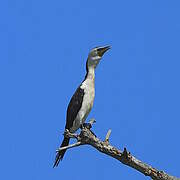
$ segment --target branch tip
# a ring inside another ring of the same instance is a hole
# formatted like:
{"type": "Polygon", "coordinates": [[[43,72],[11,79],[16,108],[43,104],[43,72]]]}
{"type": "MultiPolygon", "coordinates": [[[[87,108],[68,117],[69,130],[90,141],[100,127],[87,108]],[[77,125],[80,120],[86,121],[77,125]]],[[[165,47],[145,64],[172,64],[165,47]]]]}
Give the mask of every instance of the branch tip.
{"type": "Polygon", "coordinates": [[[109,138],[112,130],[110,129],[109,129],[106,135],[104,143],[105,141],[108,145],[109,143],[109,138]]]}
{"type": "Polygon", "coordinates": [[[56,150],[56,154],[57,153],[63,150],[68,149],[82,145],[83,145],[83,143],[79,141],[73,144],[67,145],[69,146],[60,147],[60,148],[56,150]]]}

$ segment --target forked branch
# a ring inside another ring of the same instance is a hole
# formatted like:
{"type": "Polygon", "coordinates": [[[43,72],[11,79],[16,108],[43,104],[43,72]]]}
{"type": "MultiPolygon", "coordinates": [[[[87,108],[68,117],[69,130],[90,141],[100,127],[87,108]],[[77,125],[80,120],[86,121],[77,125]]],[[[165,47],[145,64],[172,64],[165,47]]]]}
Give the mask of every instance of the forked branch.
{"type": "MultiPolygon", "coordinates": [[[[102,141],[98,138],[96,136],[91,130],[86,127],[83,127],[79,135],[75,134],[72,134],[68,131],[65,132],[65,136],[72,138],[76,138],[77,140],[77,142],[71,145],[58,149],[57,151],[61,151],[62,150],[71,148],[86,144],[90,145],[97,149],[99,151],[112,157],[116,159],[122,163],[130,167],[135,169],[145,175],[150,177],[154,180],[180,180],[180,178],[173,177],[162,171],[160,171],[141,161],[136,158],[128,152],[126,148],[122,151],[116,148],[109,144],[109,139],[111,132],[111,130],[109,130],[104,141],[102,141]]],[[[90,126],[91,128],[92,124],[96,121],[92,120],[94,121],[90,121],[90,126]]]]}

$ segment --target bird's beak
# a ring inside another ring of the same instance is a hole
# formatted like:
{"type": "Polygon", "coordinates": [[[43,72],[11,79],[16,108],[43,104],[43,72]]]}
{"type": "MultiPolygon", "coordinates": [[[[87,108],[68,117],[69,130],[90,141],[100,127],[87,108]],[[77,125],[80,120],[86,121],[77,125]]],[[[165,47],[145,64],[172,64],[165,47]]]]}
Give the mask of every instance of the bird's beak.
{"type": "Polygon", "coordinates": [[[104,46],[106,47],[102,47],[98,49],[98,55],[102,57],[104,53],[110,49],[112,47],[110,46],[104,46]]]}

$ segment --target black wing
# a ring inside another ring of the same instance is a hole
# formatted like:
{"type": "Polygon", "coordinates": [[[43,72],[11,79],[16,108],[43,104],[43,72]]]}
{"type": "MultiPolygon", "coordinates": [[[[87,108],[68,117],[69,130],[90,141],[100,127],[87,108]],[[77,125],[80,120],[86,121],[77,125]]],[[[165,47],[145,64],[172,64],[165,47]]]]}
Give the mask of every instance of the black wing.
{"type": "Polygon", "coordinates": [[[64,128],[69,129],[73,126],[73,121],[74,121],[82,105],[84,93],[84,90],[79,87],[78,88],[72,97],[68,106],[67,110],[66,123],[66,127],[64,128]]]}

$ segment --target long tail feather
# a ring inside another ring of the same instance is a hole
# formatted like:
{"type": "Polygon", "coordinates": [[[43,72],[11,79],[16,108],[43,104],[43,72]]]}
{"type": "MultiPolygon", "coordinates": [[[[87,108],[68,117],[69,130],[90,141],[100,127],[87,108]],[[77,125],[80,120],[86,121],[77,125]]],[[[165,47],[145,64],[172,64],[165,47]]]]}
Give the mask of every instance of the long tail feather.
{"type": "MultiPolygon", "coordinates": [[[[58,166],[58,165],[60,161],[61,160],[62,160],[64,155],[66,151],[67,150],[61,150],[63,151],[58,151],[55,158],[55,162],[54,163],[53,168],[58,166]]],[[[69,142],[70,139],[68,138],[64,138],[64,139],[60,147],[68,146],[69,142]]]]}

